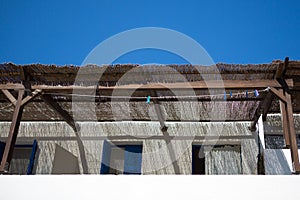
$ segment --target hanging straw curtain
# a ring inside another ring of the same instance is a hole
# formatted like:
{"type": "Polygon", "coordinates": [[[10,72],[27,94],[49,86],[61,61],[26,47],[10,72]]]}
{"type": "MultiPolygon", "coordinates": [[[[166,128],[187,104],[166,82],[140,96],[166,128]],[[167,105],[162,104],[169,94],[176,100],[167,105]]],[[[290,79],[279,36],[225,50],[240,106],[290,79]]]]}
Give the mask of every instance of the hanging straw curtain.
{"type": "Polygon", "coordinates": [[[242,174],[242,168],[241,151],[240,146],[236,145],[237,146],[226,145],[224,146],[216,146],[211,149],[206,147],[204,150],[206,155],[205,158],[205,166],[206,174],[242,174]]]}

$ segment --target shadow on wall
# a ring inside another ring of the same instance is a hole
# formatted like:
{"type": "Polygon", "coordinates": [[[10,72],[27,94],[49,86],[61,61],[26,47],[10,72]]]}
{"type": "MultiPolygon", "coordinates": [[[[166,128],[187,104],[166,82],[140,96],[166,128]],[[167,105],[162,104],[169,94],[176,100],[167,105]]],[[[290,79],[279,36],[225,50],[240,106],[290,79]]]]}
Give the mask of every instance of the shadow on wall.
{"type": "Polygon", "coordinates": [[[282,150],[280,149],[265,149],[265,154],[264,152],[265,158],[265,166],[266,174],[269,175],[291,175],[292,173],[287,160],[282,150]]]}
{"type": "Polygon", "coordinates": [[[78,162],[78,158],[68,151],[56,144],[55,153],[54,159],[53,162],[52,174],[80,174],[79,166],[78,162]]]}

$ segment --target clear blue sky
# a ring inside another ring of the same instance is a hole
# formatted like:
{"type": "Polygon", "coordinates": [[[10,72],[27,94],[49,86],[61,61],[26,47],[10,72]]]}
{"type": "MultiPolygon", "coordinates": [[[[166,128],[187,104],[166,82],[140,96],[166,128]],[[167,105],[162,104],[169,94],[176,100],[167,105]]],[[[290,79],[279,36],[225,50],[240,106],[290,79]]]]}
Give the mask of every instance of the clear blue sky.
{"type": "MultiPolygon", "coordinates": [[[[69,64],[80,65],[89,52],[102,41],[115,34],[129,29],[141,27],[162,27],[172,29],[183,33],[191,37],[201,44],[211,56],[215,62],[238,63],[267,63],[275,59],[283,59],[288,56],[293,60],[300,60],[300,0],[251,0],[247,1],[229,0],[207,0],[203,1],[199,0],[168,1],[158,0],[93,0],[89,1],[76,0],[0,0],[0,63],[7,62],[13,62],[17,64],[33,63],[54,64],[62,65],[69,64]]],[[[170,53],[156,50],[140,50],[123,56],[116,61],[122,63],[184,63],[185,61],[179,57],[170,53]]]]}

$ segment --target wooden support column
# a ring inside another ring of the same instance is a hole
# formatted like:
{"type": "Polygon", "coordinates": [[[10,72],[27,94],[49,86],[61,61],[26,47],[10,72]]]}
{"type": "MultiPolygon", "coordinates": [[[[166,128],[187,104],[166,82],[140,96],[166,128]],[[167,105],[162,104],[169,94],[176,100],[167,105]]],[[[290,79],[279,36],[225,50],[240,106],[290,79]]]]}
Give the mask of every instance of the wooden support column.
{"type": "Polygon", "coordinates": [[[287,116],[289,131],[289,138],[290,142],[291,154],[293,165],[295,172],[295,173],[299,174],[300,172],[300,168],[298,150],[297,140],[296,136],[294,123],[292,106],[291,95],[287,93],[286,94],[286,104],[287,108],[286,113],[287,111],[287,116]]]}
{"type": "Polygon", "coordinates": [[[283,134],[284,135],[286,148],[290,148],[290,144],[289,129],[289,125],[287,117],[287,107],[285,102],[281,101],[280,102],[281,119],[282,122],[283,134]]]}
{"type": "Polygon", "coordinates": [[[18,97],[16,103],[10,128],[7,140],[0,167],[0,172],[7,172],[9,169],[9,165],[12,158],[13,151],[17,136],[20,123],[23,111],[22,100],[24,92],[24,90],[19,90],[18,93],[18,97]]]}

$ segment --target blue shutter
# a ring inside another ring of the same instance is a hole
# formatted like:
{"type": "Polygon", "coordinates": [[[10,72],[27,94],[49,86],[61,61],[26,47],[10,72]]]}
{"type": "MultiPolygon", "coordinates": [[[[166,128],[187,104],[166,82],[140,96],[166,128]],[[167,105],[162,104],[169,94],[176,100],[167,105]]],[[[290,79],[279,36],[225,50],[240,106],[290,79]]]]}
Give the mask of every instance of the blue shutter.
{"type": "Polygon", "coordinates": [[[109,173],[110,165],[111,148],[112,147],[111,143],[106,140],[104,140],[102,154],[102,160],[101,165],[100,174],[107,174],[109,173]]]}
{"type": "Polygon", "coordinates": [[[4,151],[6,144],[5,143],[0,141],[0,163],[1,163],[4,151]]]}
{"type": "Polygon", "coordinates": [[[141,174],[142,158],[142,145],[127,145],[125,148],[124,167],[124,174],[141,174]]]}
{"type": "Polygon", "coordinates": [[[27,170],[27,175],[33,174],[32,173],[32,172],[34,164],[35,157],[37,149],[37,140],[34,140],[32,147],[32,149],[30,158],[27,170]]]}

